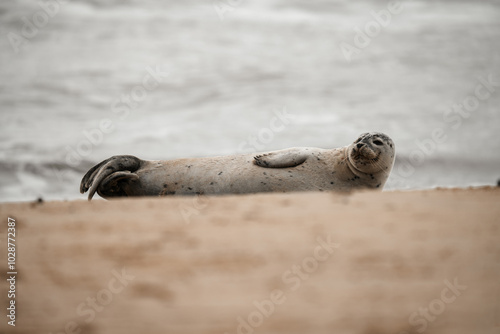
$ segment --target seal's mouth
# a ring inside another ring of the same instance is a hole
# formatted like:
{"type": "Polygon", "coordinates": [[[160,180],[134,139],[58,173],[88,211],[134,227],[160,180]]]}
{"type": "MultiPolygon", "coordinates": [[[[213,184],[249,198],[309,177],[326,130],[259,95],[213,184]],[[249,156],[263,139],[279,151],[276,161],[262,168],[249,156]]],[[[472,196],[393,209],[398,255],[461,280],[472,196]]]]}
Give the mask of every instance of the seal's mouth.
{"type": "Polygon", "coordinates": [[[362,146],[364,147],[359,148],[353,147],[351,151],[351,157],[354,161],[365,160],[372,162],[376,162],[380,159],[381,152],[375,153],[375,151],[366,145],[362,146]]]}

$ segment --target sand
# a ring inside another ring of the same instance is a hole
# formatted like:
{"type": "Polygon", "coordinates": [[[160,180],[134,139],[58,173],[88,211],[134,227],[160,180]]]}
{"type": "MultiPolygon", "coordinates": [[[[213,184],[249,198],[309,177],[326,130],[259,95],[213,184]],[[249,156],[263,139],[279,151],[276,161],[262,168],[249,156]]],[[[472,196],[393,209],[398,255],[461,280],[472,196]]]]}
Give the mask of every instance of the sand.
{"type": "Polygon", "coordinates": [[[1,333],[288,333],[357,333],[361,334],[426,333],[500,333],[500,188],[479,188],[401,192],[362,192],[350,194],[313,193],[267,194],[197,198],[143,198],[139,199],[1,204],[1,270],[7,278],[6,231],[8,216],[16,219],[16,327],[9,326],[5,316],[9,286],[4,279],[0,285],[1,333]]]}

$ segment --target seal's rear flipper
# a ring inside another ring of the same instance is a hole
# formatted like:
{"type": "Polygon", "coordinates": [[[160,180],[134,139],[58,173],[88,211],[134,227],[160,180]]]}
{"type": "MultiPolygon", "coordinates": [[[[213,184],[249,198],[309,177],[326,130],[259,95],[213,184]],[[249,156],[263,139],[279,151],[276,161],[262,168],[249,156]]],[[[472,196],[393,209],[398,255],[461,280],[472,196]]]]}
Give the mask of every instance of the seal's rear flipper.
{"type": "Polygon", "coordinates": [[[122,191],[114,192],[106,188],[108,186],[115,187],[119,184],[116,182],[125,178],[133,180],[138,179],[137,175],[132,173],[139,169],[142,161],[136,157],[127,155],[121,156],[114,156],[100,163],[89,170],[82,179],[80,187],[80,191],[83,195],[88,189],[89,193],[88,199],[91,200],[97,190],[100,196],[101,194],[112,197],[115,196],[127,196],[126,192],[122,191]]]}
{"type": "Polygon", "coordinates": [[[139,180],[139,176],[136,174],[129,171],[122,171],[113,173],[104,179],[98,187],[97,192],[102,198],[131,196],[131,193],[127,190],[129,190],[129,184],[139,180]]]}
{"type": "Polygon", "coordinates": [[[261,167],[272,168],[282,168],[295,167],[305,162],[308,157],[309,153],[304,149],[299,149],[294,148],[278,151],[268,153],[254,157],[254,164],[255,164],[261,167]]]}

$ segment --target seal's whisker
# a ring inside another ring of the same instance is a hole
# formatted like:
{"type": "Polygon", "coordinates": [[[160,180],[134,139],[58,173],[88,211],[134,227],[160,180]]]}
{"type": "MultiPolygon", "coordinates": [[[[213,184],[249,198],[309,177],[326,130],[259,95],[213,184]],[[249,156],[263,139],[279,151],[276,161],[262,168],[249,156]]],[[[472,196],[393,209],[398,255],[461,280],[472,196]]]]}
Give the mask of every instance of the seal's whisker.
{"type": "Polygon", "coordinates": [[[375,161],[374,160],[373,165],[381,170],[385,175],[389,176],[389,172],[386,171],[383,167],[381,162],[379,161],[375,161]]]}

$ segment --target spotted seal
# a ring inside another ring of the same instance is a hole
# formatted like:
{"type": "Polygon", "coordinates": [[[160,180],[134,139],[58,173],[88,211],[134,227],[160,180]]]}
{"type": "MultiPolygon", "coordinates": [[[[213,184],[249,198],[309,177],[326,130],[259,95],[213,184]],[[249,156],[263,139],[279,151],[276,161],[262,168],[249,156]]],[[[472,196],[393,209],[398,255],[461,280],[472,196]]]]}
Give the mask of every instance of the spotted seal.
{"type": "Polygon", "coordinates": [[[344,191],[363,188],[382,189],[391,171],[395,158],[395,145],[389,137],[381,133],[372,132],[363,134],[350,145],[340,148],[329,149],[311,148],[292,148],[255,155],[249,154],[199,158],[188,158],[172,160],[144,160],[128,155],[114,156],[96,165],[87,172],[81,181],[80,190],[82,194],[89,191],[88,198],[92,199],[96,192],[103,198],[129,196],[208,195],[215,194],[236,194],[266,192],[319,191],[339,190],[344,191]]]}

